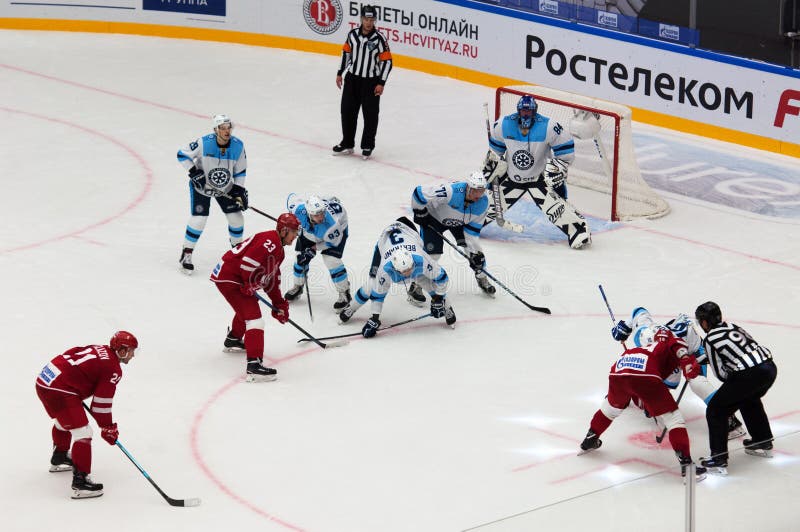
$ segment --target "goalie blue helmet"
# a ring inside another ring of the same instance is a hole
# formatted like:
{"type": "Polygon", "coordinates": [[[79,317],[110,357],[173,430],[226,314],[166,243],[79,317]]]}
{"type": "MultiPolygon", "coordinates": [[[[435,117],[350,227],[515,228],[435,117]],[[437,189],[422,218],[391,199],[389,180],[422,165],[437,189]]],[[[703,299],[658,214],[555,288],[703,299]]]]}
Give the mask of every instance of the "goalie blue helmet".
{"type": "Polygon", "coordinates": [[[530,129],[538,109],[538,105],[533,97],[529,95],[523,95],[517,103],[517,113],[519,126],[524,129],[530,129]]]}

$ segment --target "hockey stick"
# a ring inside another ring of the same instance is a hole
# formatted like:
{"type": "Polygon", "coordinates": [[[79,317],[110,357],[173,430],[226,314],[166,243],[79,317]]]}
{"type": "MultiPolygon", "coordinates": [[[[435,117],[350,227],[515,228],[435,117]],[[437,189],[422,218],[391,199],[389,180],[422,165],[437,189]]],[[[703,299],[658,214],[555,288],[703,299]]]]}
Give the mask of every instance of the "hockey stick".
{"type": "MultiPolygon", "coordinates": [[[[257,213],[273,221],[277,222],[279,220],[278,219],[267,213],[255,207],[254,206],[248,205],[248,209],[252,210],[257,213]]],[[[235,201],[233,197],[232,197],[227,194],[221,194],[221,196],[231,200],[235,201]]]]}
{"type": "MultiPolygon", "coordinates": [[[[201,500],[199,498],[179,499],[174,499],[165,494],[152,478],[149,475],[137,462],[118,439],[115,444],[136,467],[158,492],[171,506],[184,507],[191,507],[200,505],[201,500]]],[[[81,405],[91,414],[89,407],[84,403],[81,405]]]]}
{"type": "MultiPolygon", "coordinates": [[[[676,401],[676,405],[680,403],[688,384],[688,380],[689,379],[685,380],[682,388],[676,401]]],[[[656,436],[656,442],[660,444],[663,440],[667,432],[667,428],[665,425],[662,432],[659,436],[656,436]]]]}
{"type": "MultiPolygon", "coordinates": [[[[325,343],[313,336],[304,329],[298,325],[292,320],[288,318],[288,322],[307,337],[311,341],[312,341],[324,349],[328,347],[337,347],[345,345],[349,342],[345,341],[333,342],[325,343]]],[[[255,292],[256,297],[270,309],[275,311],[275,307],[261,295],[255,292]]]]}
{"type": "Polygon", "coordinates": [[[305,289],[307,298],[308,308],[310,319],[313,324],[313,320],[314,321],[311,303],[310,298],[310,293],[308,283],[308,271],[306,271],[305,284],[305,289]]]}
{"type": "MultiPolygon", "coordinates": [[[[613,326],[616,326],[616,320],[613,312],[610,305],[603,288],[601,283],[598,287],[602,297],[608,310],[613,326]]],[[[624,341],[620,341],[626,351],[627,347],[624,341]]]]}
{"type": "MultiPolygon", "coordinates": [[[[431,316],[430,312],[422,315],[383,327],[376,329],[379,331],[383,331],[399,326],[403,325],[426,318],[431,316]]],[[[351,333],[334,336],[326,337],[319,338],[319,340],[326,340],[343,338],[352,337],[358,336],[362,334],[360,331],[355,333],[351,333]]],[[[297,341],[298,343],[312,341],[307,338],[303,338],[297,341]]]]}
{"type": "MultiPolygon", "coordinates": [[[[492,199],[495,210],[495,222],[499,227],[513,232],[520,233],[524,232],[524,226],[514,223],[506,221],[504,217],[504,204],[505,202],[502,190],[498,181],[491,188],[492,199]]],[[[488,107],[488,102],[483,104],[485,115],[485,124],[487,136],[487,140],[491,142],[491,132],[490,119],[488,107]]],[[[491,181],[488,183],[491,185],[491,181]]]]}
{"type": "MultiPolygon", "coordinates": [[[[550,308],[545,307],[540,307],[529,304],[503,283],[486,270],[482,268],[480,270],[501,287],[531,310],[547,314],[551,314],[550,308]]],[[[443,241],[453,248],[456,252],[469,261],[469,257],[451,241],[433,227],[427,227],[432,231],[443,239],[443,241]]]]}

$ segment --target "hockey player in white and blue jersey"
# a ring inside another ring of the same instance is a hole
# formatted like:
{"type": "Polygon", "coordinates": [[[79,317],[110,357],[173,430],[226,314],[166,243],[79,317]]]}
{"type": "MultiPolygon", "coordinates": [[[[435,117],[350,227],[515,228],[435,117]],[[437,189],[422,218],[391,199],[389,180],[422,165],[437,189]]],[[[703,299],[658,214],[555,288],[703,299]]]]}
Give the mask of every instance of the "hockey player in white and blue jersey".
{"type": "MultiPolygon", "coordinates": [[[[426,186],[417,186],[412,193],[411,203],[414,214],[414,222],[419,224],[425,251],[437,262],[443,253],[443,242],[442,233],[450,231],[458,245],[469,259],[469,263],[474,272],[478,285],[486,294],[493,296],[497,290],[490,283],[484,271],[486,262],[479,238],[488,209],[489,202],[486,193],[486,182],[481,171],[475,171],[464,181],[426,186]]],[[[425,302],[421,287],[412,282],[408,291],[409,301],[420,306],[425,302]]]]}
{"type": "Polygon", "coordinates": [[[356,291],[354,299],[339,315],[341,322],[347,322],[360,307],[371,300],[372,316],[363,327],[362,334],[366,339],[375,336],[380,325],[380,315],[385,298],[392,284],[414,282],[422,286],[431,296],[430,314],[436,319],[445,318],[447,325],[454,327],[456,316],[452,307],[446,300],[446,292],[449,282],[448,276],[444,269],[423,250],[423,244],[415,225],[405,217],[401,217],[382,231],[374,250],[372,263],[367,283],[356,291]]]}
{"type": "Polygon", "coordinates": [[[502,228],[503,211],[512,206],[527,192],[549,220],[565,234],[571,247],[577,249],[591,243],[591,235],[586,221],[567,201],[567,171],[575,156],[574,141],[569,131],[556,121],[537,112],[538,106],[533,96],[523,95],[517,105],[517,112],[500,118],[494,125],[489,136],[489,150],[484,161],[483,172],[492,190],[493,200],[486,223],[496,220],[502,228]]]}
{"type": "MultiPolygon", "coordinates": [[[[643,307],[638,307],[633,310],[630,320],[621,320],[611,329],[612,336],[615,340],[623,342],[631,338],[637,347],[652,343],[655,334],[659,328],[666,327],[677,337],[685,340],[690,355],[693,355],[701,366],[701,375],[688,381],[693,393],[707,405],[718,389],[707,379],[707,368],[708,360],[702,344],[702,340],[692,319],[686,314],[680,314],[668,321],[663,325],[656,323],[649,311],[643,307]]],[[[729,419],[729,439],[737,438],[746,434],[742,422],[732,413],[729,419]]],[[[681,370],[679,369],[663,381],[671,390],[678,387],[681,377],[681,370]]]]}
{"type": "Polygon", "coordinates": [[[211,198],[215,198],[228,220],[229,239],[232,247],[243,241],[244,219],[242,212],[248,208],[248,196],[245,184],[247,161],[244,145],[240,139],[232,135],[233,124],[228,116],[220,114],[212,118],[214,133],[206,135],[191,142],[177,151],[177,160],[188,170],[190,201],[190,217],[186,228],[183,248],[179,262],[184,273],[189,274],[193,273],[192,252],[206,225],[209,213],[211,198]]]}
{"type": "Polygon", "coordinates": [[[291,302],[302,294],[311,259],[319,252],[329,272],[332,281],[338,292],[338,298],[333,307],[337,312],[347,306],[351,299],[348,274],[342,260],[343,253],[348,237],[348,214],[337,197],[304,196],[292,193],[287,198],[287,209],[297,217],[303,230],[296,243],[296,260],[293,268],[294,286],[286,292],[284,298],[291,302]]]}

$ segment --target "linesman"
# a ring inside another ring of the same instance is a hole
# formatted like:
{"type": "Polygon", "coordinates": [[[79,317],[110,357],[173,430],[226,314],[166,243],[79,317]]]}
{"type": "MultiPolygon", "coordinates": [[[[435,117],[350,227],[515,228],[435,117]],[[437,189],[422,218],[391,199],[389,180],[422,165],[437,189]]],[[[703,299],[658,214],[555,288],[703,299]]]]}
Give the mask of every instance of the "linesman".
{"type": "Polygon", "coordinates": [[[375,6],[365,5],[361,7],[361,25],[350,31],[344,44],[340,66],[337,72],[336,80],[337,88],[342,89],[341,106],[342,140],[333,149],[334,154],[353,154],[359,109],[363,111],[364,125],[361,140],[362,155],[365,159],[370,157],[375,146],[375,140],[378,124],[380,97],[392,67],[392,58],[387,40],[375,27],[377,12],[375,6]],[[344,79],[342,75],[346,72],[344,79]]]}
{"type": "Polygon", "coordinates": [[[716,303],[709,301],[697,307],[695,316],[700,326],[707,334],[703,344],[711,366],[722,385],[707,403],[706,415],[708,426],[711,458],[701,461],[701,465],[708,468],[709,472],[727,474],[728,417],[736,410],[740,410],[745,424],[752,438],[743,441],[746,453],[756,456],[771,457],[773,434],[761,400],[773,384],[777,375],[777,369],[769,349],[759,344],[739,325],[723,322],[720,308],[716,303]]]}

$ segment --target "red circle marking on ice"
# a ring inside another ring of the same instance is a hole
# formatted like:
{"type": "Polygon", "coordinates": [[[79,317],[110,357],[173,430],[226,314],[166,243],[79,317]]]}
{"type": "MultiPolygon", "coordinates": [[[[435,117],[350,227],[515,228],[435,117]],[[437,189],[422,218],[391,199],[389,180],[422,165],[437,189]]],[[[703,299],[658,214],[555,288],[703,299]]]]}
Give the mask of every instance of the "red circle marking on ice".
{"type": "Polygon", "coordinates": [[[660,444],[656,442],[656,437],[661,435],[661,430],[657,431],[648,431],[635,433],[629,436],[628,441],[635,446],[648,449],[667,448],[667,449],[671,448],[668,436],[665,436],[664,440],[660,444]]]}
{"type": "Polygon", "coordinates": [[[23,245],[4,249],[0,249],[0,254],[14,252],[33,248],[70,238],[77,237],[90,230],[107,224],[123,216],[140,204],[147,195],[152,187],[153,173],[146,160],[130,146],[120,140],[101,132],[93,130],[81,125],[57,118],[0,106],[0,111],[18,114],[71,127],[103,139],[115,145],[125,151],[134,158],[145,173],[145,181],[144,186],[138,195],[125,206],[122,210],[79,229],[66,233],[23,245]]]}

